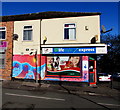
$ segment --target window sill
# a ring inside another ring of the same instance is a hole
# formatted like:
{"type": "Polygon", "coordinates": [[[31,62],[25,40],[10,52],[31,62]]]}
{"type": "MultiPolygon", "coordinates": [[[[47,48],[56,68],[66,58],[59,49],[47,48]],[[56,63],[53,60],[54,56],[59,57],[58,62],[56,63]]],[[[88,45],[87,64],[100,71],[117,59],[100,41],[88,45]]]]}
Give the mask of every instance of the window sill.
{"type": "Polygon", "coordinates": [[[1,40],[7,40],[5,39],[0,39],[1,40]]]}
{"type": "Polygon", "coordinates": [[[63,41],[76,41],[76,39],[72,40],[68,39],[63,39],[63,41]]]}
{"type": "Polygon", "coordinates": [[[33,42],[33,40],[22,40],[22,42],[33,42]]]}

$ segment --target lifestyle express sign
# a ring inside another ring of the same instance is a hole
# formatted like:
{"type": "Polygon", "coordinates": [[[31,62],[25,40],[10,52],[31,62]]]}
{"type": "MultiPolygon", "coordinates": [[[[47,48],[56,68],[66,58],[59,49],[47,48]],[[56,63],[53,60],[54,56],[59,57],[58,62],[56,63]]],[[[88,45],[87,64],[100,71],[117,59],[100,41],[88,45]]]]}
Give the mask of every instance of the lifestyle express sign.
{"type": "Polygon", "coordinates": [[[104,53],[102,54],[107,53],[107,49],[104,47],[83,47],[79,48],[42,48],[42,54],[97,54],[98,52],[98,54],[102,53],[104,53]]]}

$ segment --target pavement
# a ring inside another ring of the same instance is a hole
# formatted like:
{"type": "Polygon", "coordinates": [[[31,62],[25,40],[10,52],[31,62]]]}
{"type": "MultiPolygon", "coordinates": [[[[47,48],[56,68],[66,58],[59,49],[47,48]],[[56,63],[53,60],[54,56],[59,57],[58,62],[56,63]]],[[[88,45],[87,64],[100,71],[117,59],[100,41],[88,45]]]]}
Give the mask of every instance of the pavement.
{"type": "Polygon", "coordinates": [[[41,82],[39,83],[27,81],[21,81],[17,80],[16,82],[16,80],[12,81],[13,80],[9,81],[5,80],[4,81],[0,81],[2,86],[2,88],[15,89],[25,90],[40,91],[44,91],[48,90],[46,91],[62,92],[67,92],[73,94],[77,94],[81,95],[83,94],[97,96],[105,96],[114,98],[118,100],[120,100],[120,90],[115,89],[110,87],[110,86],[108,83],[107,86],[103,84],[99,85],[99,84],[96,86],[80,86],[72,85],[72,83],[69,85],[60,83],[56,84],[47,83],[41,82]]]}

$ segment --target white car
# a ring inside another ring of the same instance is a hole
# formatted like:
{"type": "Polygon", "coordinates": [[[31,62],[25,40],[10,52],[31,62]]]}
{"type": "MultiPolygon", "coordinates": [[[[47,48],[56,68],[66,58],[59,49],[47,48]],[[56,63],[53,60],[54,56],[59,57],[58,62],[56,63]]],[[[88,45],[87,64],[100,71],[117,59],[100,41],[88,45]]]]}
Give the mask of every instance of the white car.
{"type": "Polygon", "coordinates": [[[98,73],[99,82],[100,81],[111,81],[111,75],[106,73],[98,73]]]}

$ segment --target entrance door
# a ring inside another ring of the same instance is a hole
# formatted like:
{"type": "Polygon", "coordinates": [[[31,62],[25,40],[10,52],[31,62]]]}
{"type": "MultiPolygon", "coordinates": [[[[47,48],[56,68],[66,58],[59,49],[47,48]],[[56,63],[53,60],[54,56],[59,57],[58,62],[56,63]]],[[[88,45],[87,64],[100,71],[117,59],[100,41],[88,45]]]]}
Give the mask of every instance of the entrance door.
{"type": "Polygon", "coordinates": [[[89,79],[90,84],[96,84],[97,80],[96,75],[96,60],[89,60],[89,75],[90,81],[89,79]]]}

